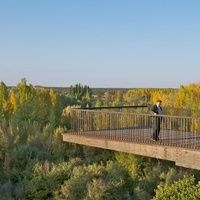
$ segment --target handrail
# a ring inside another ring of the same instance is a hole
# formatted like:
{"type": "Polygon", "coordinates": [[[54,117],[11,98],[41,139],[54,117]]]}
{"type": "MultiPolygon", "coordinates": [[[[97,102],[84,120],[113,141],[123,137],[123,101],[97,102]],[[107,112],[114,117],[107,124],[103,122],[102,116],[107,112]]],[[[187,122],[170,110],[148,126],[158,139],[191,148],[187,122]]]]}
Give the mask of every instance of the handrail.
{"type": "MultiPolygon", "coordinates": [[[[92,110],[109,110],[120,109],[120,113],[123,110],[127,109],[131,112],[138,110],[142,113],[150,113],[152,105],[150,104],[146,105],[142,105],[130,106],[111,106],[95,107],[77,108],[72,108],[74,109],[81,110],[79,109],[92,110]],[[132,107],[132,111],[131,109],[132,107]],[[139,110],[140,109],[142,110],[139,110]]],[[[183,108],[167,107],[162,107],[165,115],[182,116],[189,116],[200,117],[200,110],[196,109],[183,108]]]]}
{"type": "Polygon", "coordinates": [[[75,109],[79,109],[94,110],[109,109],[124,108],[146,108],[150,106],[147,105],[139,105],[135,106],[109,106],[95,107],[91,107],[77,108],[72,108],[75,109]]]}
{"type": "MultiPolygon", "coordinates": [[[[70,108],[70,110],[75,110],[84,111],[88,110],[92,112],[97,112],[106,113],[104,112],[120,114],[122,113],[127,114],[131,112],[112,111],[108,110],[104,111],[106,110],[87,109],[85,108],[70,108]]],[[[171,117],[181,118],[190,119],[199,119],[200,121],[200,117],[186,116],[172,115],[174,116],[170,115],[166,115],[162,114],[163,115],[159,115],[159,117],[164,117],[162,118],[171,117]]],[[[137,115],[141,115],[154,117],[154,115],[153,114],[143,113],[137,113],[137,115]]],[[[117,106],[116,108],[118,108],[117,106]]]]}

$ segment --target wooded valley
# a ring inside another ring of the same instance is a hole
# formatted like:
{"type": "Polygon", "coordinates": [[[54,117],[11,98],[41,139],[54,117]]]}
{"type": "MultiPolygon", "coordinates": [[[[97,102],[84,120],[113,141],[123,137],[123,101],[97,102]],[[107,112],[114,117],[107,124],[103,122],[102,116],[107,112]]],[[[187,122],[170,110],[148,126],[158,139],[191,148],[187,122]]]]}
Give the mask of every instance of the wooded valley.
{"type": "Polygon", "coordinates": [[[0,84],[0,199],[4,200],[29,199],[31,200],[36,199],[40,200],[53,199],[86,200],[158,200],[168,199],[195,200],[200,199],[200,171],[178,167],[171,162],[145,157],[69,143],[62,142],[62,133],[70,131],[70,107],[77,107],[125,106],[153,104],[157,99],[162,99],[164,106],[180,108],[200,109],[200,83],[192,83],[176,89],[170,88],[135,88],[131,89],[123,88],[91,88],[88,86],[79,84],[64,88],[55,88],[36,86],[27,83],[25,77],[15,86],[11,87],[2,82],[0,84]]]}

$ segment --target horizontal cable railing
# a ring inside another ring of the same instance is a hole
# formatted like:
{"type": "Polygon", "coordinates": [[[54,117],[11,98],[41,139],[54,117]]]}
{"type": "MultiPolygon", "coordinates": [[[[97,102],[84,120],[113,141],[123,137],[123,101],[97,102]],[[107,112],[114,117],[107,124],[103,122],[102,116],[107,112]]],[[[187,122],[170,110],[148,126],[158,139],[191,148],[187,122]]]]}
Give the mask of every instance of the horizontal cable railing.
{"type": "Polygon", "coordinates": [[[165,115],[181,116],[197,117],[200,117],[200,110],[194,109],[181,108],[167,107],[163,107],[163,113],[167,114],[165,115]]]}
{"type": "MultiPolygon", "coordinates": [[[[121,106],[103,107],[99,107],[85,108],[84,109],[91,110],[104,110],[115,111],[126,112],[137,113],[141,113],[150,114],[151,112],[152,105],[150,104],[146,105],[134,106],[121,106]]],[[[196,117],[200,117],[200,110],[196,109],[183,108],[167,107],[161,107],[163,108],[163,112],[165,115],[182,116],[196,117]]],[[[77,109],[82,109],[84,108],[76,108],[77,109]]]]}
{"type": "MultiPolygon", "coordinates": [[[[133,142],[151,143],[155,143],[155,142],[151,140],[153,129],[152,127],[153,121],[159,117],[155,117],[151,114],[143,113],[139,113],[137,109],[133,112],[118,111],[114,111],[109,109],[74,109],[72,107],[70,112],[71,118],[71,133],[85,135],[93,137],[100,137],[118,140],[123,140],[133,142]]],[[[159,141],[156,141],[156,145],[157,144],[173,146],[189,148],[200,148],[200,118],[194,117],[177,116],[167,115],[160,115],[161,120],[161,128],[159,136],[159,141]]]]}

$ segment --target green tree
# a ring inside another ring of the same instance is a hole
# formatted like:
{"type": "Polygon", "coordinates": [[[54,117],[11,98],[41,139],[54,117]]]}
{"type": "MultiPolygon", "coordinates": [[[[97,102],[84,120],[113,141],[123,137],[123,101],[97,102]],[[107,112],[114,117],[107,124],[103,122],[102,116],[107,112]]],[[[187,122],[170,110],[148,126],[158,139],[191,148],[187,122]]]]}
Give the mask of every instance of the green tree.
{"type": "Polygon", "coordinates": [[[35,100],[36,94],[35,90],[31,84],[29,85],[27,85],[27,82],[25,78],[23,78],[20,83],[19,82],[16,88],[17,92],[17,101],[16,112],[15,114],[19,116],[21,119],[22,120],[26,120],[28,119],[34,121],[35,119],[35,100]]]}
{"type": "Polygon", "coordinates": [[[35,113],[37,117],[37,121],[41,122],[42,125],[46,125],[48,122],[48,118],[50,113],[51,107],[52,109],[51,105],[51,101],[50,96],[46,90],[44,89],[40,90],[37,91],[36,100],[36,104],[35,113]]]}
{"type": "Polygon", "coordinates": [[[9,112],[8,107],[8,91],[7,87],[4,82],[1,82],[0,85],[0,120],[4,118],[6,118],[7,120],[9,112]]]}
{"type": "Polygon", "coordinates": [[[69,199],[74,200],[78,199],[93,200],[101,200],[105,199],[110,200],[115,200],[130,199],[132,195],[130,183],[127,184],[128,175],[126,171],[121,167],[112,162],[108,162],[106,166],[94,164],[86,166],[79,166],[74,168],[71,175],[70,179],[66,180],[61,187],[60,191],[56,194],[55,199],[69,199]]]}
{"type": "Polygon", "coordinates": [[[30,84],[31,85],[27,85],[27,81],[24,77],[19,84],[18,82],[17,89],[18,93],[18,97],[19,103],[20,105],[28,101],[32,100],[32,99],[35,95],[35,91],[32,85],[30,84]]]}
{"type": "Polygon", "coordinates": [[[53,199],[53,197],[58,191],[61,185],[70,178],[71,173],[73,169],[77,166],[82,165],[82,161],[79,159],[73,159],[68,162],[62,162],[58,164],[54,164],[46,160],[42,163],[39,162],[34,165],[32,174],[31,175],[25,187],[24,199],[31,199],[29,200],[36,199],[53,199]]]}
{"type": "Polygon", "coordinates": [[[126,168],[133,177],[142,177],[146,174],[144,174],[144,169],[149,166],[152,165],[151,160],[150,158],[142,156],[135,155],[127,153],[120,152],[116,152],[115,156],[117,161],[119,162],[119,164],[126,168]]]}
{"type": "Polygon", "coordinates": [[[185,176],[184,178],[174,182],[173,184],[169,185],[167,184],[163,187],[159,185],[157,189],[156,190],[156,194],[153,200],[199,200],[200,198],[200,183],[195,184],[195,180],[194,176],[187,177],[185,176]]]}
{"type": "Polygon", "coordinates": [[[59,126],[59,125],[61,121],[62,112],[64,108],[62,105],[62,103],[59,95],[57,93],[54,98],[54,103],[52,105],[52,110],[55,117],[55,122],[54,120],[55,126],[59,126]]]}
{"type": "Polygon", "coordinates": [[[83,106],[81,107],[90,107],[92,104],[92,91],[89,86],[84,85],[84,86],[80,84],[76,84],[75,86],[70,86],[69,91],[69,97],[76,99],[77,103],[75,103],[83,106]]]}

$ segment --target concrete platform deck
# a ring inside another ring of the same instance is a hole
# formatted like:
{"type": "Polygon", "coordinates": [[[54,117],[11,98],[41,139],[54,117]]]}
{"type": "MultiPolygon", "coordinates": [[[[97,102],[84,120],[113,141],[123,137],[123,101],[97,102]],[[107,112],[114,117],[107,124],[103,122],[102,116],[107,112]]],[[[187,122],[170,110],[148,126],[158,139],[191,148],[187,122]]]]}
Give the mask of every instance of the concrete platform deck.
{"type": "Polygon", "coordinates": [[[130,153],[138,155],[172,161],[178,166],[194,169],[200,170],[200,133],[181,132],[177,131],[161,130],[160,135],[160,140],[156,142],[151,141],[151,128],[142,128],[140,129],[134,129],[108,130],[94,131],[74,133],[63,133],[63,141],[73,143],[112,150],[130,153]]]}

